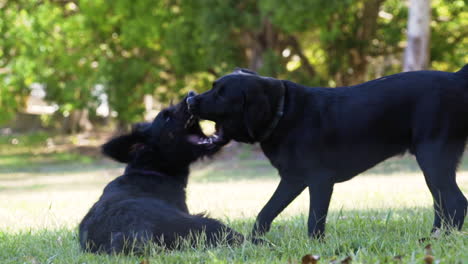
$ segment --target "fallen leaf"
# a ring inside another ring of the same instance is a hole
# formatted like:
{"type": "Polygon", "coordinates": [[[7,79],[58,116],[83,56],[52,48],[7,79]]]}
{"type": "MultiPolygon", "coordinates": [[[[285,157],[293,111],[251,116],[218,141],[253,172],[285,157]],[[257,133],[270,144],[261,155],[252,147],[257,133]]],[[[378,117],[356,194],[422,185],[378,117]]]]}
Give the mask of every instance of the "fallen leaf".
{"type": "Polygon", "coordinates": [[[308,254],[302,257],[302,264],[314,264],[318,263],[318,261],[320,258],[320,256],[316,255],[312,255],[308,254]]]}
{"type": "Polygon", "coordinates": [[[340,264],[351,264],[352,260],[353,259],[349,256],[348,256],[340,262],[342,263],[340,264]]]}
{"type": "Polygon", "coordinates": [[[427,255],[431,255],[433,254],[431,244],[427,244],[424,248],[425,250],[425,254],[427,255]]]}
{"type": "Polygon", "coordinates": [[[149,260],[147,259],[145,259],[141,261],[140,264],[150,264],[149,260]]]}
{"type": "Polygon", "coordinates": [[[398,263],[402,263],[402,260],[403,256],[399,255],[393,257],[394,262],[398,263]]]}
{"type": "Polygon", "coordinates": [[[433,264],[434,260],[434,257],[431,255],[426,255],[424,258],[424,263],[429,264],[433,264]]]}

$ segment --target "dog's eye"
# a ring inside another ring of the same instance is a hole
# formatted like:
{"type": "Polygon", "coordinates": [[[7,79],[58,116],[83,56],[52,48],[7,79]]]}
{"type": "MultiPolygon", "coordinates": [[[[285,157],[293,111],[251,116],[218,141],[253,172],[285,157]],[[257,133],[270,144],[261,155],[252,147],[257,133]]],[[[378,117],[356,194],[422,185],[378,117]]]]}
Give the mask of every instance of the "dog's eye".
{"type": "Polygon", "coordinates": [[[225,93],[225,89],[220,89],[222,88],[218,89],[216,95],[220,97],[223,97],[225,93]]]}
{"type": "Polygon", "coordinates": [[[165,121],[165,122],[169,122],[171,119],[171,117],[169,113],[170,112],[164,111],[162,114],[165,121]]]}

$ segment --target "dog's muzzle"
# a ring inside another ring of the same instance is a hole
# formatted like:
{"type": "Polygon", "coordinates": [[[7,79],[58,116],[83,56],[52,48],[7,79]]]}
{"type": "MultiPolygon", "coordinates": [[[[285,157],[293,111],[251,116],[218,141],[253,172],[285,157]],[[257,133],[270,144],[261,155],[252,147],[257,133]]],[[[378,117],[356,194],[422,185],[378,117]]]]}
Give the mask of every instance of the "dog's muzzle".
{"type": "Polygon", "coordinates": [[[193,98],[197,95],[194,91],[190,91],[188,94],[188,95],[186,99],[186,103],[189,110],[190,111],[192,110],[195,103],[195,98],[193,98]]]}

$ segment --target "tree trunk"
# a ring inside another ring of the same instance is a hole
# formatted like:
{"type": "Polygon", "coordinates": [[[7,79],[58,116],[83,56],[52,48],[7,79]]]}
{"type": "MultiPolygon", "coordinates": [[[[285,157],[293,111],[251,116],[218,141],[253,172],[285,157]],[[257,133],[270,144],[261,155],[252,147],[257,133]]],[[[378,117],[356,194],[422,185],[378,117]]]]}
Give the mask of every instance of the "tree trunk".
{"type": "MultiPolygon", "coordinates": [[[[269,19],[265,18],[262,23],[261,27],[258,31],[248,32],[244,33],[244,43],[249,70],[250,69],[257,72],[264,66],[265,60],[265,53],[269,50],[277,50],[278,48],[279,40],[278,42],[279,33],[274,27],[269,19]]],[[[273,72],[272,75],[274,76],[277,74],[273,72]]]]}
{"type": "MultiPolygon", "coordinates": [[[[359,23],[355,25],[356,29],[356,34],[346,41],[354,44],[345,47],[345,50],[343,51],[342,39],[336,39],[337,43],[330,45],[327,49],[328,56],[332,58],[335,56],[346,56],[348,60],[341,60],[348,63],[343,68],[341,65],[337,72],[332,73],[334,76],[337,86],[345,86],[358,84],[366,81],[369,51],[372,41],[376,35],[379,10],[385,0],[365,0],[361,2],[364,4],[358,15],[359,23]]],[[[332,20],[332,23],[339,23],[339,22],[332,20]]],[[[346,24],[341,24],[342,27],[346,27],[346,24]]]]}
{"type": "Polygon", "coordinates": [[[131,125],[127,122],[122,120],[118,120],[116,130],[117,130],[116,134],[119,135],[127,133],[131,130],[131,125]]]}
{"type": "Polygon", "coordinates": [[[404,66],[404,71],[411,71],[427,69],[429,60],[429,51],[430,29],[430,17],[431,15],[430,0],[410,0],[409,14],[407,32],[407,46],[405,51],[404,66]]]}
{"type": "Polygon", "coordinates": [[[290,35],[288,39],[288,44],[290,44],[295,54],[297,54],[301,60],[301,65],[305,70],[308,74],[310,78],[311,78],[315,77],[316,73],[316,72],[313,66],[311,65],[309,60],[304,53],[302,48],[298,40],[292,35],[290,35]]]}
{"type": "Polygon", "coordinates": [[[89,119],[89,113],[88,109],[84,109],[80,110],[76,109],[78,110],[72,110],[69,115],[66,119],[63,126],[64,132],[68,134],[75,134],[79,132],[85,131],[89,131],[93,129],[93,126],[89,119]]]}

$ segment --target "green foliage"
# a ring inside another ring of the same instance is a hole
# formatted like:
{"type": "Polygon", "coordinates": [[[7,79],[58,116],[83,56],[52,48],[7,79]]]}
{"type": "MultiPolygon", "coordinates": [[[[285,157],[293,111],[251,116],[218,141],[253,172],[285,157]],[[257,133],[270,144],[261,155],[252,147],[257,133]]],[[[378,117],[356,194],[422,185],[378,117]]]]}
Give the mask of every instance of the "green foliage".
{"type": "MultiPolygon", "coordinates": [[[[47,100],[57,104],[61,112],[66,115],[76,110],[87,109],[94,110],[98,105],[95,87],[99,84],[108,95],[111,109],[117,114],[116,119],[124,125],[141,119],[144,109],[142,105],[144,94],[151,94],[164,104],[192,90],[203,91],[209,89],[212,81],[236,67],[250,67],[262,74],[293,80],[310,85],[346,85],[400,71],[401,60],[406,38],[407,2],[395,0],[300,0],[294,1],[262,0],[222,1],[214,0],[198,1],[142,0],[138,1],[120,0],[84,0],[80,1],[34,0],[4,1],[0,2],[0,70],[0,123],[8,120],[23,107],[32,83],[44,84],[47,91],[47,100]]],[[[438,70],[456,70],[468,61],[468,3],[463,0],[448,1],[432,0],[433,10],[431,28],[431,68],[438,70]]]]}
{"type": "Polygon", "coordinates": [[[464,0],[447,1],[437,0],[432,2],[434,7],[433,9],[431,25],[431,51],[430,57],[433,67],[439,70],[452,71],[458,71],[464,64],[468,63],[468,1],[464,0]]]}
{"type": "Polygon", "coordinates": [[[0,35],[4,37],[0,37],[0,107],[1,111],[0,116],[0,123],[4,122],[13,117],[17,109],[23,106],[28,92],[27,86],[31,83],[31,73],[33,65],[28,58],[28,46],[31,42],[30,37],[31,22],[27,11],[19,7],[26,1],[19,1],[11,3],[12,1],[0,3],[2,6],[0,10],[0,35]]]}

